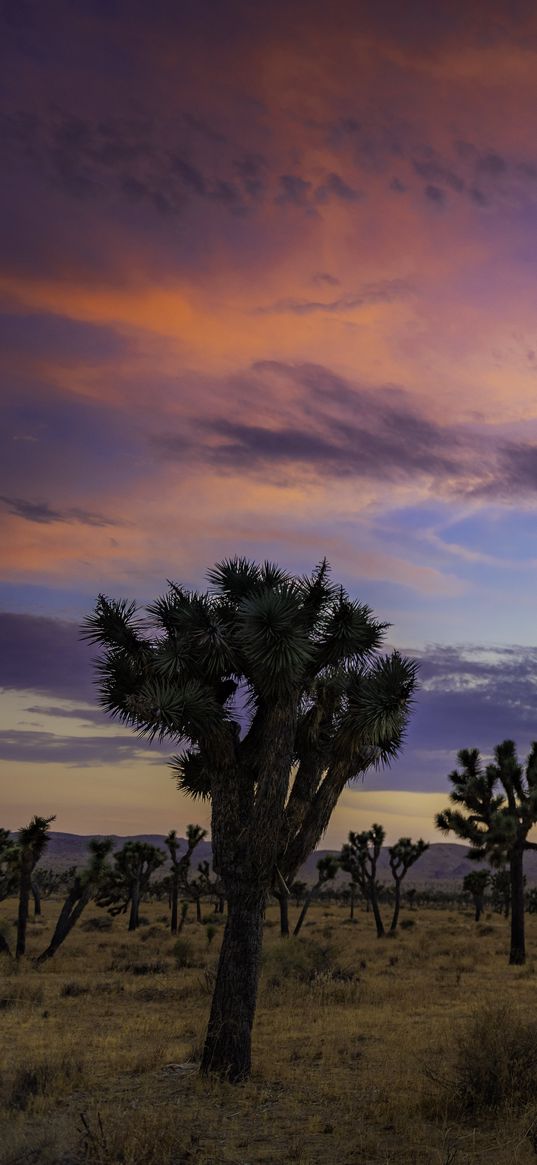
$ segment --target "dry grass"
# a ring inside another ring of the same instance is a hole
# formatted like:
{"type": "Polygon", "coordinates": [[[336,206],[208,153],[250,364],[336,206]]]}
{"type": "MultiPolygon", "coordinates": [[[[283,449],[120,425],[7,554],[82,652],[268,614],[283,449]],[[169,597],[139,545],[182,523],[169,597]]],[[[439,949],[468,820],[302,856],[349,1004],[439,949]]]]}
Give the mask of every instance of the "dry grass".
{"type": "MultiPolygon", "coordinates": [[[[537,1162],[537,1098],[488,1108],[485,1096],[470,1113],[454,1106],[452,1084],[461,1074],[461,1049],[480,1008],[502,1003],[512,1008],[523,1033],[535,1014],[536,975],[531,962],[524,968],[507,967],[507,924],[494,916],[479,928],[464,914],[423,910],[413,916],[417,925],[378,942],[370,917],[360,913],[355,926],[345,925],[345,910],[314,905],[302,936],[283,943],[274,924],[266,927],[264,963],[254,1043],[255,1072],[251,1082],[238,1088],[199,1079],[196,1068],[204,1032],[222,927],[208,940],[206,928],[189,921],[182,936],[188,944],[179,950],[162,921],[162,904],[143,907],[151,925],[130,936],[121,917],[107,930],[80,927],[52,960],[37,970],[29,961],[17,969],[3,959],[0,972],[0,1123],[3,1133],[0,1161],[7,1165],[261,1165],[272,1163],[359,1165],[528,1165],[537,1162]]],[[[45,903],[45,923],[30,929],[30,954],[43,949],[59,904],[45,903]]],[[[537,952],[537,917],[528,918],[528,949],[537,952]]],[[[2,903],[0,921],[12,922],[15,904],[2,903]]],[[[273,924],[277,914],[272,907],[267,920],[273,924]]]]}

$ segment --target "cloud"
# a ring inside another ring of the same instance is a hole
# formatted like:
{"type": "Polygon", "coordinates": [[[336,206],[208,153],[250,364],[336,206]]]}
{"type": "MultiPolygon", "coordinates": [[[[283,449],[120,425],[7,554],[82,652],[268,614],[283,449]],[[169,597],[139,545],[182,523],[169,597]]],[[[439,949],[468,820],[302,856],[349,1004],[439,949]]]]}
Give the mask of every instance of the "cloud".
{"type": "MultiPolygon", "coordinates": [[[[361,307],[383,303],[389,304],[405,297],[412,293],[413,288],[407,281],[400,279],[392,279],[366,284],[355,293],[349,293],[330,300],[312,300],[292,298],[281,299],[270,305],[257,308],[256,312],[261,315],[272,314],[287,314],[306,315],[319,313],[336,314],[354,310],[361,307]]],[[[324,282],[330,282],[325,275],[324,282]]]]}
{"type": "Polygon", "coordinates": [[[65,699],[74,700],[96,704],[92,662],[96,652],[80,640],[79,629],[75,623],[50,617],[4,612],[0,612],[0,687],[9,690],[25,690],[65,699]]]}
{"type": "Polygon", "coordinates": [[[352,187],[346,182],[337,173],[333,172],[328,174],[324,182],[315,190],[315,198],[316,202],[322,204],[328,202],[333,198],[338,199],[344,202],[356,203],[362,200],[364,196],[363,192],[352,187]]]}
{"type": "Polygon", "coordinates": [[[0,500],[8,509],[12,513],[28,521],[40,524],[63,523],[75,523],[95,527],[119,526],[125,524],[117,519],[108,518],[101,514],[74,507],[60,510],[53,508],[46,502],[36,502],[25,499],[0,495],[0,500]]]}
{"type": "MultiPolygon", "coordinates": [[[[37,764],[57,763],[69,767],[80,767],[139,762],[164,765],[166,757],[161,746],[144,747],[135,735],[130,739],[124,736],[71,736],[63,737],[47,731],[0,730],[0,761],[33,762],[37,764]]],[[[174,750],[169,745],[168,754],[174,750]]]]}
{"type": "Polygon", "coordinates": [[[443,206],[445,202],[446,198],[444,190],[435,184],[428,184],[424,189],[426,198],[433,203],[439,206],[443,206]]]}
{"type": "Polygon", "coordinates": [[[279,182],[279,191],[275,200],[278,205],[291,205],[297,207],[309,207],[309,198],[312,188],[312,183],[299,176],[288,174],[280,175],[279,182]]]}

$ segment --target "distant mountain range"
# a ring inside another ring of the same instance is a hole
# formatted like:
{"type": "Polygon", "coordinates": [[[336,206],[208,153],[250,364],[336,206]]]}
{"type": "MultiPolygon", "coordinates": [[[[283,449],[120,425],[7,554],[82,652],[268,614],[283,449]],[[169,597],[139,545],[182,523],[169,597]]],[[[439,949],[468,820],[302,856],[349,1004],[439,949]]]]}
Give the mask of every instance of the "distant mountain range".
{"type": "MultiPolygon", "coordinates": [[[[408,874],[406,886],[445,885],[460,884],[465,874],[479,867],[466,857],[468,850],[466,846],[443,842],[433,843],[408,874]]],[[[42,862],[43,866],[61,869],[74,865],[83,866],[87,859],[87,848],[90,837],[67,833],[54,832],[50,834],[50,841],[42,862]]],[[[147,842],[165,850],[164,835],[139,835],[124,837],[110,835],[115,849],[120,848],[128,840],[147,842]]],[[[311,855],[300,872],[300,880],[313,881],[317,861],[326,854],[335,852],[324,848],[311,855]]],[[[525,859],[525,870],[528,884],[537,882],[537,852],[527,852],[525,859]]],[[[210,842],[201,842],[194,853],[194,868],[199,861],[211,860],[212,854],[210,842]]],[[[386,848],[381,854],[379,865],[379,877],[389,879],[388,854],[386,848]]],[[[186,843],[182,841],[180,852],[184,852],[186,843]]]]}

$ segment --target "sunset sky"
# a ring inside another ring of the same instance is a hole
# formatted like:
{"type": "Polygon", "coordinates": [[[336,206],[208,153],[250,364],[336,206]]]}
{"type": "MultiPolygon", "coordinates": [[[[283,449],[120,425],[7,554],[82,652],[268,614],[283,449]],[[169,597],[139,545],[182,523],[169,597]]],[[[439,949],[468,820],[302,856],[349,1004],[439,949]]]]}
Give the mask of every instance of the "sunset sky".
{"type": "Polygon", "coordinates": [[[146,601],[165,590],[166,578],[201,586],[207,567],[237,552],[304,572],[326,554],[336,578],[392,625],[389,641],[422,661],[420,690],[404,753],[393,767],[346,791],[326,838],[337,847],[348,832],[380,819],[392,841],[402,833],[437,840],[431,818],[443,806],[457,748],[515,738],[523,754],[537,733],[537,8],[534,3],[316,0],[83,0],[4,0],[1,9],[0,347],[1,351],[0,494],[0,825],[17,829],[32,813],[57,814],[55,829],[85,833],[179,832],[207,814],[177,794],[161,749],[150,748],[96,710],[89,651],[77,631],[99,592],[146,601]]]}

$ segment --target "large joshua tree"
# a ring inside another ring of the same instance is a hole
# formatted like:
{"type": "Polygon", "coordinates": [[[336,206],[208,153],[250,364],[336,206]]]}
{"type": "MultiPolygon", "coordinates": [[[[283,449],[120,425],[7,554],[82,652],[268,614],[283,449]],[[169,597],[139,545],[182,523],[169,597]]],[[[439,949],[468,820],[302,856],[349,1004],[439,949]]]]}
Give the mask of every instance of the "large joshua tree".
{"type": "Polygon", "coordinates": [[[533,743],[525,767],[520,764],[514,742],[508,739],[494,748],[494,762],[483,767],[478,749],[464,749],[458,752],[459,767],[448,776],[452,786],[449,799],[457,808],[449,808],[436,816],[436,825],[445,834],[452,832],[470,844],[469,856],[477,860],[488,859],[491,865],[499,867],[506,863],[509,867],[511,895],[511,938],[509,962],[516,965],[525,963],[524,875],[523,864],[525,850],[537,850],[537,843],[528,840],[528,834],[537,820],[537,743],[533,743]]]}
{"type": "Polygon", "coordinates": [[[100,597],[94,613],[86,622],[86,635],[104,650],[98,665],[101,702],[108,711],[150,738],[186,741],[189,746],[172,761],[181,791],[211,800],[213,866],[225,889],[228,911],[201,1068],[237,1081],[249,1075],[265,901],[279,874],[286,885],[317,843],[347,782],[398,755],[415,685],[416,664],[398,655],[378,656],[387,625],[376,620],[368,608],[331,583],[326,560],[308,578],[293,577],[275,565],[237,558],[221,562],[209,572],[210,590],[198,593],[170,583],[167,593],[151,605],[142,621],[134,603],[100,597]]]}
{"type": "Polygon", "coordinates": [[[73,871],[71,883],[68,888],[66,898],[57,920],[54,932],[48,946],[37,958],[37,963],[42,963],[53,956],[71,932],[89,903],[95,896],[107,872],[106,862],[113,844],[111,839],[92,839],[89,843],[90,859],[86,868],[80,872],[73,871]]]}

